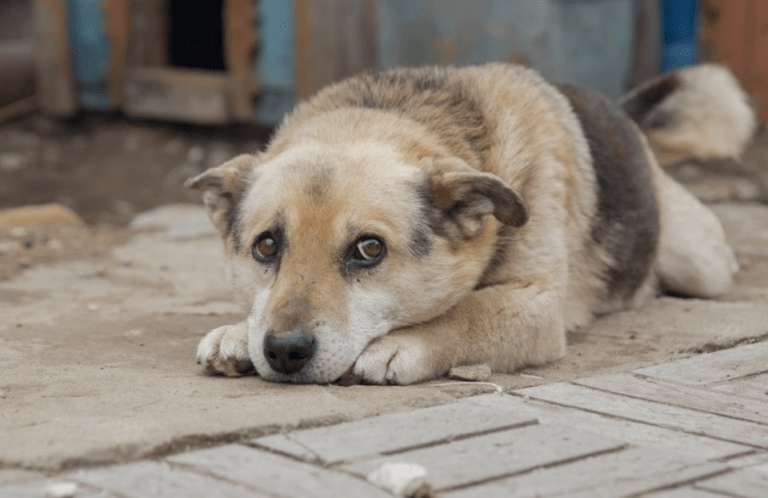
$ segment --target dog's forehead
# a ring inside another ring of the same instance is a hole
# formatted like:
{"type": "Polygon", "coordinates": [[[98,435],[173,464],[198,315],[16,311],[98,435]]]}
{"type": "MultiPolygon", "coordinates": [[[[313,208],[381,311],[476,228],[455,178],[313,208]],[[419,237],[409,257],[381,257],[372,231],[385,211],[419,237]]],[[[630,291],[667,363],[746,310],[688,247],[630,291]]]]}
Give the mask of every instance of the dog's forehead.
{"type": "Polygon", "coordinates": [[[295,226],[309,222],[337,225],[333,232],[350,231],[350,224],[387,220],[391,225],[411,208],[417,210],[419,186],[424,180],[424,173],[414,166],[406,164],[402,157],[383,146],[367,143],[341,149],[318,146],[309,146],[285,153],[261,166],[243,205],[247,225],[270,223],[277,217],[295,226]]]}

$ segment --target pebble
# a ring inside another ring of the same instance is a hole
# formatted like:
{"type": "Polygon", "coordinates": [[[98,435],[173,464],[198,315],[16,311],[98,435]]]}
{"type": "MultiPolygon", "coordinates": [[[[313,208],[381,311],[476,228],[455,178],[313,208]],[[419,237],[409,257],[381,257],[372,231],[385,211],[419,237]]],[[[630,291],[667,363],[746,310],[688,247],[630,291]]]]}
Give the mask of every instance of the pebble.
{"type": "Polygon", "coordinates": [[[56,251],[58,251],[64,248],[64,244],[58,239],[52,239],[48,241],[46,245],[47,245],[48,249],[56,251]]]}
{"type": "Polygon", "coordinates": [[[16,171],[22,169],[26,166],[28,162],[28,158],[22,154],[18,153],[11,152],[9,153],[0,154],[0,171],[7,172],[11,172],[16,171]]]}
{"type": "Polygon", "coordinates": [[[78,487],[76,483],[68,482],[51,483],[46,487],[45,494],[46,498],[72,498],[76,495],[78,487]]]}
{"type": "Polygon", "coordinates": [[[187,153],[187,160],[192,163],[197,164],[201,162],[204,156],[205,152],[204,148],[201,146],[192,146],[187,153]]]}
{"type": "Polygon", "coordinates": [[[485,364],[481,364],[477,365],[453,367],[449,372],[449,378],[457,380],[474,381],[487,381],[491,376],[491,369],[489,365],[485,364]]]}
{"type": "Polygon", "coordinates": [[[22,247],[18,240],[0,240],[0,254],[6,254],[21,251],[22,247]]]}
{"type": "Polygon", "coordinates": [[[371,483],[390,492],[397,496],[412,498],[427,498],[435,495],[426,479],[427,473],[425,468],[418,464],[403,462],[385,463],[367,476],[367,480],[371,483]]]}

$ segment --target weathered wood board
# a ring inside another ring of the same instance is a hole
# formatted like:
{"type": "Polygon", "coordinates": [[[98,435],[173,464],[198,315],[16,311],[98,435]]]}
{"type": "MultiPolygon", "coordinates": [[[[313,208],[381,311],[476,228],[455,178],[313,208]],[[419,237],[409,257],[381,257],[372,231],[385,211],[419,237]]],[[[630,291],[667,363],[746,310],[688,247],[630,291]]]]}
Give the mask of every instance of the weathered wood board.
{"type": "Polygon", "coordinates": [[[223,124],[229,122],[228,101],[227,97],[229,80],[225,73],[190,70],[155,68],[128,68],[123,82],[125,99],[123,110],[128,115],[138,117],[179,120],[203,124],[223,124]]]}

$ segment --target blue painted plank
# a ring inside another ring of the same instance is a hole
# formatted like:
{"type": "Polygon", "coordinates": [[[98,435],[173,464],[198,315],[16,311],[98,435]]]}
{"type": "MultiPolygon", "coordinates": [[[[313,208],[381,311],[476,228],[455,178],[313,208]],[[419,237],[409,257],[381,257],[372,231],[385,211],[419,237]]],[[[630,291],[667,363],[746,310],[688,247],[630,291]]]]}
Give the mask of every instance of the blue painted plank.
{"type": "Polygon", "coordinates": [[[662,49],[662,70],[666,71],[696,63],[697,56],[697,40],[698,0],[662,0],[663,31],[664,33],[662,49]]]}
{"type": "Polygon", "coordinates": [[[257,52],[254,69],[261,86],[256,109],[257,121],[266,124],[277,124],[285,114],[291,110],[295,103],[295,73],[294,12],[293,3],[289,0],[262,0],[259,5],[260,22],[258,27],[260,44],[257,52]]]}
{"type": "Polygon", "coordinates": [[[108,42],[102,30],[104,15],[100,0],[67,0],[67,11],[74,77],[76,84],[77,98],[80,106],[87,108],[100,109],[110,109],[114,107],[110,101],[107,92],[106,73],[109,62],[109,47],[108,42]]]}

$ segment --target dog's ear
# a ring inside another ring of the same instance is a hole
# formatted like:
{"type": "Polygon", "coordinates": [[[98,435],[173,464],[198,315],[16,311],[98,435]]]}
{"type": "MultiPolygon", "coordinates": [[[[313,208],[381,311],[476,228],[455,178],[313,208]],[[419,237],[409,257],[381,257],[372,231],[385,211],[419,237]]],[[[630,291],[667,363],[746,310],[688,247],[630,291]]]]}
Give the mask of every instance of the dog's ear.
{"type": "Polygon", "coordinates": [[[225,236],[231,233],[235,219],[235,211],[245,190],[248,173],[254,169],[256,165],[255,157],[248,154],[242,154],[217,167],[212,168],[195,177],[188,180],[184,184],[186,188],[203,191],[203,200],[207,208],[210,219],[221,234],[225,236]]]}
{"type": "Polygon", "coordinates": [[[521,228],[528,220],[528,211],[523,199],[519,193],[496,175],[480,172],[450,171],[431,175],[429,181],[433,201],[442,214],[456,224],[465,237],[472,237],[482,227],[484,217],[491,214],[504,224],[521,228]]]}

